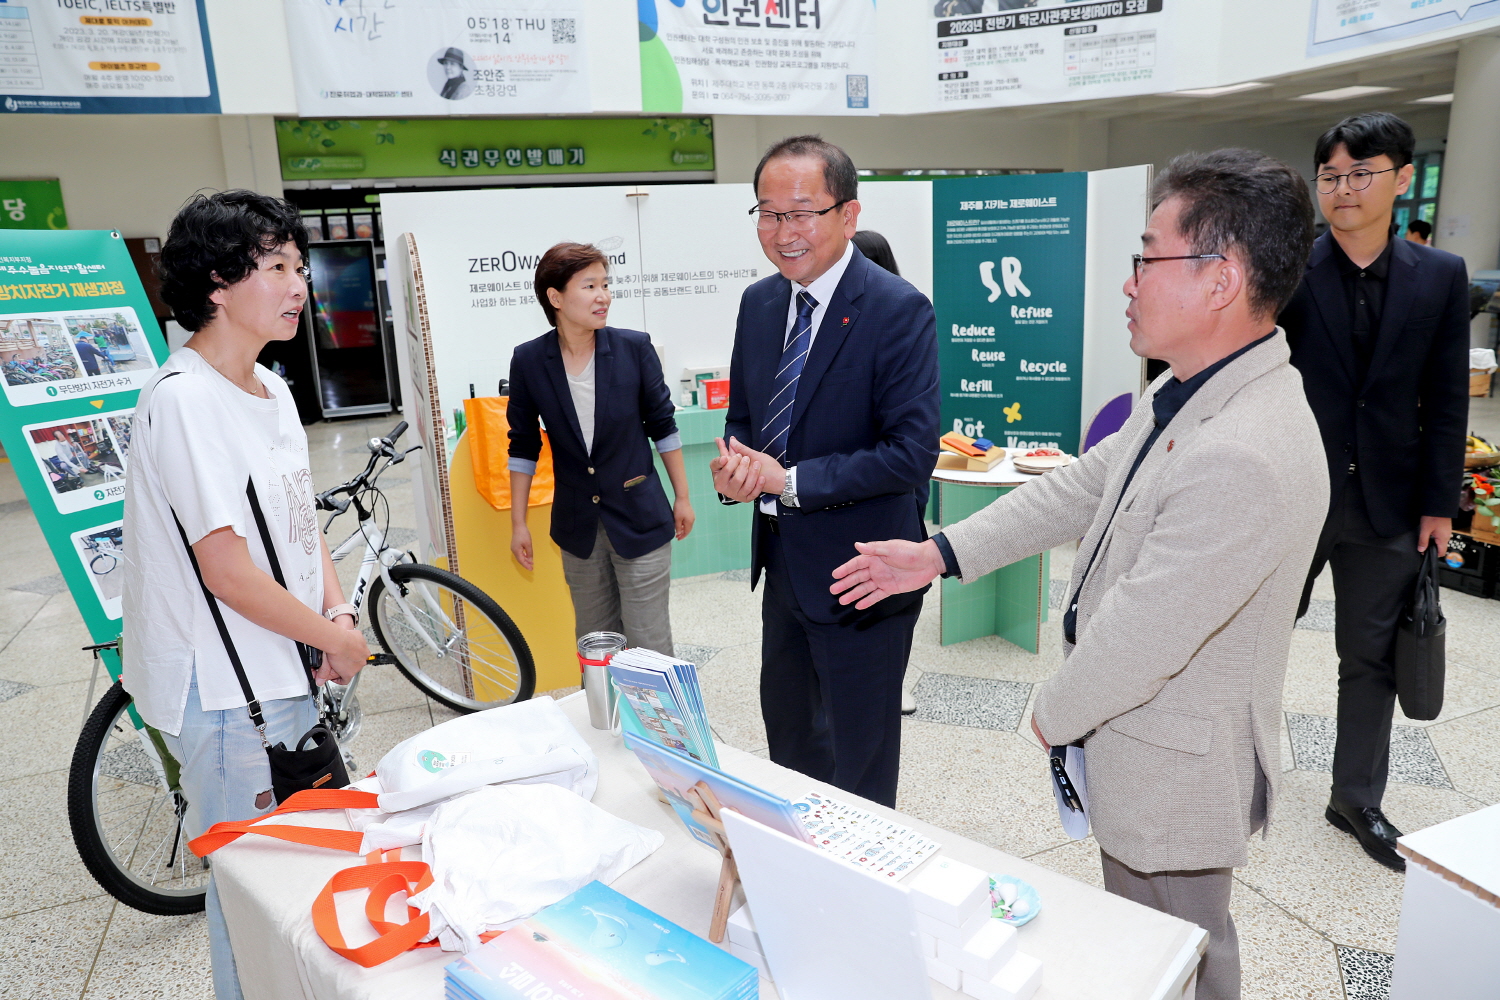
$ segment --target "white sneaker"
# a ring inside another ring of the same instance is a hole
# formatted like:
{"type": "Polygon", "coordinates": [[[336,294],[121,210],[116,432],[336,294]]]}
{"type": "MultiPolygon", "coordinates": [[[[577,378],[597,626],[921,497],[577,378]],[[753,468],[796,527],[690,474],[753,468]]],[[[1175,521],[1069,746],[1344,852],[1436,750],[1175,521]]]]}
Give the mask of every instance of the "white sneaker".
{"type": "Polygon", "coordinates": [[[901,712],[902,715],[912,715],[916,713],[918,707],[913,692],[905,688],[902,689],[901,712]]]}

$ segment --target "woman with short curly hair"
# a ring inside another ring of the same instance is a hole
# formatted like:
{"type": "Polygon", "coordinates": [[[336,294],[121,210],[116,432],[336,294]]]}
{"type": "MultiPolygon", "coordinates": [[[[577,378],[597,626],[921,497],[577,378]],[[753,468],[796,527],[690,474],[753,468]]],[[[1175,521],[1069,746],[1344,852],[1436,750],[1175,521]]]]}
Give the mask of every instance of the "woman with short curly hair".
{"type": "MultiPolygon", "coordinates": [[[[312,683],[350,681],[370,652],[346,603],[315,516],[306,437],[285,381],[255,362],[267,342],[294,338],[307,297],[307,234],[293,205],[245,190],[194,196],[173,221],[160,255],[163,298],[192,337],[169,357],[140,393],[134,424],[124,512],[123,682],[144,722],[158,730],[181,767],[189,836],[197,836],[219,821],[253,819],[275,805],[266,745],[292,745],[318,721],[312,683]],[[211,592],[267,725],[258,733],[204,588],[211,592]]],[[[242,995],[215,885],[210,881],[207,902],[215,996],[227,1000],[242,995]]]]}

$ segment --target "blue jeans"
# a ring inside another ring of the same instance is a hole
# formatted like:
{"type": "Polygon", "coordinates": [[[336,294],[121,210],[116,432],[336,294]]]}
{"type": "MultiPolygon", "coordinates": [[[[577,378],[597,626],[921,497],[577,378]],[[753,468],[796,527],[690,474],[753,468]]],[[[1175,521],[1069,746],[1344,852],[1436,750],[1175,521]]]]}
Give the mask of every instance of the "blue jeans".
{"type": "MultiPolygon", "coordinates": [[[[245,707],[207,712],[201,707],[196,674],[189,690],[180,735],[162,734],[169,750],[181,765],[181,787],[188,800],[187,831],[192,838],[200,835],[218,822],[250,819],[274,809],[268,758],[245,707]]],[[[240,1000],[241,994],[234,957],[214,881],[211,876],[206,899],[215,1000],[240,1000]]],[[[316,703],[311,696],[265,702],[262,707],[268,741],[294,747],[298,739],[317,722],[316,703]]]]}

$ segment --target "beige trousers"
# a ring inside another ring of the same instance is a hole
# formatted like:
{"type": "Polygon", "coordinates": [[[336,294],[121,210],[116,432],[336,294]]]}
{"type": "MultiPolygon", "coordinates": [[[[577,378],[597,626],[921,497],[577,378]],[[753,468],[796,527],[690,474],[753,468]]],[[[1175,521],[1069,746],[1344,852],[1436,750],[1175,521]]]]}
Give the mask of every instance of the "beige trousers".
{"type": "Polygon", "coordinates": [[[611,631],[625,634],[628,646],[649,648],[668,656],[674,655],[669,610],[671,543],[635,559],[622,558],[614,551],[601,522],[590,557],[583,560],[562,549],[561,556],[575,611],[575,634],[578,638],[592,631],[611,631]]]}
{"type": "Polygon", "coordinates": [[[1239,1000],[1241,993],[1241,973],[1237,933],[1228,909],[1233,881],[1233,868],[1147,873],[1136,872],[1101,850],[1105,887],[1109,892],[1198,925],[1210,934],[1207,951],[1199,966],[1196,1000],[1239,1000]]]}

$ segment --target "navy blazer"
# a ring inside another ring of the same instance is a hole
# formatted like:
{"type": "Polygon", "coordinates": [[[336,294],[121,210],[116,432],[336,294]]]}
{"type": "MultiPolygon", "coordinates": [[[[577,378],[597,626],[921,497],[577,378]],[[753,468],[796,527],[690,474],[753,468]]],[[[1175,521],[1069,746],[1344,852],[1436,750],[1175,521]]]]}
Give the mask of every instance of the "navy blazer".
{"type": "MultiPolygon", "coordinates": [[[[923,591],[888,598],[863,613],[841,606],[830,592],[833,569],[857,554],[853,543],[898,538],[916,541],[926,538],[922,515],[938,453],[940,399],[935,318],[931,302],[907,281],[873,264],[856,247],[823,317],[798,383],[785,463],[797,469],[798,508],[778,504],[783,552],[800,609],[814,622],[842,622],[868,614],[881,618],[910,605],[923,591]]],[[[763,429],[786,336],[791,285],[776,273],[751,285],[743,294],[733,349],[726,431],[756,450],[765,449],[763,429]]],[[[761,517],[755,517],[752,538],[752,589],[762,572],[761,517]]]]}
{"type": "Polygon", "coordinates": [[[1331,502],[1338,503],[1350,464],[1357,464],[1371,523],[1384,538],[1416,530],[1421,516],[1452,517],[1458,513],[1468,412],[1468,361],[1469,339],[1468,278],[1462,257],[1395,237],[1379,326],[1367,375],[1358,383],[1349,307],[1330,232],[1315,241],[1304,279],[1277,320],[1286,331],[1293,365],[1300,370],[1309,403],[1319,425],[1332,483],[1331,502]]]}
{"type": "Polygon", "coordinates": [[[673,513],[655,468],[652,443],[677,432],[674,410],[658,358],[647,333],[604,326],[596,332],[594,429],[592,449],[585,449],[581,428],[568,386],[556,329],[515,348],[511,365],[508,409],[510,456],[534,462],[541,452],[540,418],[548,430],[553,455],[555,486],[550,535],[561,548],[582,559],[591,555],[601,518],[612,546],[621,557],[636,558],[666,545],[675,535],[673,513]]]}

